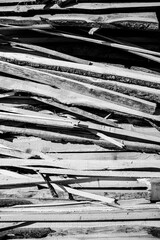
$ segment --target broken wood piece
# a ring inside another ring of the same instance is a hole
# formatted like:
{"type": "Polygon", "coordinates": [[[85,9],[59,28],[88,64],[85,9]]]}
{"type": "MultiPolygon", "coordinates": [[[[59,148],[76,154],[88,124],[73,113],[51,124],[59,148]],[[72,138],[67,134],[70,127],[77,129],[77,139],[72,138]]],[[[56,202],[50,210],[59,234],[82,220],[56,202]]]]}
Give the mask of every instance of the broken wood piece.
{"type": "Polygon", "coordinates": [[[100,196],[93,194],[84,192],[79,190],[73,189],[69,187],[67,187],[63,185],[58,185],[54,183],[52,183],[53,187],[58,191],[64,191],[74,195],[76,195],[87,198],[98,201],[105,203],[110,206],[114,206],[117,207],[118,209],[118,204],[117,206],[113,204],[116,202],[115,201],[115,199],[107,197],[100,196]]]}

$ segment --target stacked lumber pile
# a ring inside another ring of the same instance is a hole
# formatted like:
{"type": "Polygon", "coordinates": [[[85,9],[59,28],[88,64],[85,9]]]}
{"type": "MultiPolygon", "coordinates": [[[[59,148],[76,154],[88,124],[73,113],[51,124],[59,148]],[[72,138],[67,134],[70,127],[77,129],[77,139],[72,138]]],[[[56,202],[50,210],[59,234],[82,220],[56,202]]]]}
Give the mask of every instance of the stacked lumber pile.
{"type": "Polygon", "coordinates": [[[11,239],[27,238],[64,239],[157,239],[160,235],[160,94],[160,34],[159,27],[160,1],[133,1],[75,0],[0,0],[0,9],[0,141],[0,238],[11,239]]]}

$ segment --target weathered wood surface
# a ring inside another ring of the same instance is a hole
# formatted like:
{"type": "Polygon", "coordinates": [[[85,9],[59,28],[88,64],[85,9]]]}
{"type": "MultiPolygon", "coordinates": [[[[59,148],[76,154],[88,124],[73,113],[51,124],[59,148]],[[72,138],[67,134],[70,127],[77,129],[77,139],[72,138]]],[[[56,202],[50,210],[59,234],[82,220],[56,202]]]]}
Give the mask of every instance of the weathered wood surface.
{"type": "Polygon", "coordinates": [[[99,78],[90,77],[74,74],[65,72],[61,72],[52,70],[48,70],[42,69],[42,71],[44,71],[48,72],[52,74],[52,73],[56,75],[66,77],[80,82],[89,83],[89,84],[105,88],[111,90],[119,92],[132,96],[144,99],[155,102],[160,103],[160,93],[159,89],[152,88],[138,85],[134,84],[130,84],[116,81],[106,80],[99,78]]]}
{"type": "MultiPolygon", "coordinates": [[[[97,66],[90,66],[81,64],[69,63],[64,61],[60,61],[41,57],[35,57],[37,56],[15,53],[10,53],[0,52],[0,55],[2,59],[6,59],[7,61],[22,65],[39,67],[51,69],[58,71],[75,73],[80,75],[84,75],[99,78],[109,80],[115,80],[119,82],[123,82],[141,85],[142,86],[146,86],[159,89],[160,87],[160,79],[159,75],[157,75],[149,73],[145,73],[141,71],[137,71],[119,67],[113,66],[106,64],[105,67],[97,66]]],[[[5,66],[8,71],[7,66],[8,66],[12,67],[13,65],[1,61],[0,63],[1,71],[5,71],[5,66]]],[[[14,65],[15,70],[16,70],[17,67],[17,73],[16,71],[14,71],[14,75],[18,74],[18,66],[14,65]]],[[[7,73],[11,73],[12,69],[11,70],[7,73]]],[[[29,68],[28,71],[32,71],[29,68]]],[[[21,69],[20,67],[19,65],[19,69],[21,69]]]]}
{"type": "MultiPolygon", "coordinates": [[[[101,11],[111,9],[116,9],[120,10],[128,8],[131,10],[132,8],[136,9],[143,8],[148,8],[152,9],[153,8],[160,7],[160,3],[158,2],[135,2],[117,3],[119,2],[113,3],[114,2],[106,3],[95,3],[91,2],[89,3],[79,3],[72,6],[61,8],[59,6],[55,5],[51,6],[49,9],[59,10],[64,11],[66,11],[66,9],[78,9],[82,11],[83,13],[83,10],[90,10],[101,11]]],[[[45,5],[43,4],[35,4],[29,5],[25,4],[27,5],[10,6],[6,6],[5,10],[1,5],[1,9],[7,12],[22,12],[32,10],[46,10],[44,9],[45,5]]]]}
{"type": "Polygon", "coordinates": [[[43,72],[39,72],[39,71],[34,69],[30,69],[25,67],[13,65],[6,63],[1,62],[0,67],[1,71],[13,74],[13,69],[14,71],[14,75],[24,78],[30,79],[30,80],[45,84],[51,85],[52,86],[82,94],[91,97],[100,99],[100,100],[112,102],[123,106],[132,107],[133,109],[152,114],[154,113],[156,106],[154,103],[136,98],[130,97],[114,91],[105,89],[91,85],[87,83],[82,83],[59,76],[55,76],[48,73],[43,72]],[[7,66],[10,67],[7,71],[7,66]]]}
{"type": "MultiPolygon", "coordinates": [[[[31,82],[23,81],[19,80],[19,79],[4,77],[1,76],[0,80],[1,88],[0,86],[1,89],[18,91],[26,92],[30,92],[31,94],[43,96],[55,99],[57,101],[66,105],[79,106],[86,106],[90,107],[94,109],[98,109],[107,111],[107,110],[112,112],[115,111],[119,113],[128,114],[131,116],[136,116],[136,117],[149,119],[159,121],[159,116],[149,115],[151,114],[145,114],[139,111],[132,110],[128,108],[124,107],[121,106],[121,108],[115,104],[109,102],[108,101],[106,106],[106,101],[103,101],[98,99],[95,101],[93,100],[94,98],[83,95],[76,93],[66,90],[62,89],[58,89],[52,88],[49,86],[31,82]]],[[[51,99],[49,103],[52,103],[51,99]]],[[[54,100],[53,103],[54,105],[54,100]]]]}
{"type": "MultiPolygon", "coordinates": [[[[43,24],[43,20],[39,18],[42,16],[45,19],[49,19],[53,25],[58,26],[66,26],[89,27],[113,28],[116,28],[116,24],[119,27],[127,28],[129,27],[133,29],[138,29],[139,26],[143,27],[144,31],[153,30],[158,30],[159,23],[157,18],[155,12],[149,13],[151,12],[145,13],[127,13],[121,14],[123,13],[109,14],[97,14],[93,15],[92,10],[89,14],[81,13],[74,13],[70,12],[70,9],[66,10],[62,9],[50,9],[50,13],[51,12],[54,12],[54,16],[52,14],[45,14],[45,10],[43,10],[43,14],[41,15],[38,12],[38,9],[34,11],[35,10],[27,10],[26,7],[17,5],[20,10],[16,11],[15,7],[8,7],[0,7],[0,24],[7,24],[23,26],[27,26],[37,24],[43,24]],[[23,14],[27,14],[32,16],[21,17],[23,14]],[[8,12],[7,8],[10,8],[10,17],[8,12]],[[56,14],[57,11],[60,11],[60,13],[56,14]],[[11,15],[18,15],[16,17],[11,15]],[[4,15],[5,14],[8,16],[4,17],[4,15]]],[[[36,4],[35,7],[42,11],[36,4]]],[[[4,29],[0,27],[0,31],[4,31],[4,29]]]]}
{"type": "MultiPolygon", "coordinates": [[[[67,134],[63,134],[55,132],[46,131],[39,129],[28,128],[12,127],[14,126],[1,125],[0,127],[0,131],[2,131],[5,133],[9,133],[15,135],[22,135],[39,137],[43,139],[55,142],[61,142],[65,143],[70,142],[76,144],[76,143],[87,144],[95,144],[103,147],[109,149],[116,149],[120,149],[114,145],[110,143],[100,139],[96,140],[96,138],[92,136],[92,138],[85,137],[80,135],[80,136],[75,135],[77,136],[67,134]]],[[[153,153],[158,152],[160,151],[160,147],[159,144],[154,144],[139,142],[123,141],[126,150],[137,151],[141,151],[153,153]]]]}
{"type": "Polygon", "coordinates": [[[8,159],[4,158],[6,159],[0,159],[0,167],[4,167],[5,166],[7,167],[12,166],[16,167],[25,166],[30,166],[47,167],[57,167],[70,169],[83,170],[111,170],[115,170],[120,169],[118,170],[131,169],[140,169],[145,171],[145,169],[156,169],[160,169],[160,163],[159,159],[155,160],[152,158],[147,159],[149,160],[139,160],[141,159],[133,160],[134,159],[130,160],[131,159],[125,160],[117,160],[119,161],[113,160],[100,160],[102,161],[96,160],[88,160],[78,161],[76,158],[71,160],[67,160],[65,159],[61,160],[57,160],[53,159],[54,160],[43,159],[39,160],[35,159],[34,160],[24,159],[8,159]]]}
{"type": "Polygon", "coordinates": [[[93,209],[91,208],[86,207],[86,209],[83,205],[83,208],[76,209],[62,210],[58,209],[57,211],[49,209],[42,212],[42,209],[39,213],[35,211],[29,211],[24,213],[20,212],[17,216],[17,212],[11,211],[9,209],[1,212],[0,222],[17,222],[22,221],[29,222],[27,221],[44,222],[67,222],[78,221],[76,222],[85,221],[107,221],[130,220],[134,221],[138,219],[139,221],[144,220],[159,220],[160,212],[160,211],[157,206],[157,209],[139,210],[130,211],[122,210],[118,210],[110,211],[107,209],[106,211],[104,207],[101,208],[101,212],[99,207],[96,212],[95,206],[93,209]]]}

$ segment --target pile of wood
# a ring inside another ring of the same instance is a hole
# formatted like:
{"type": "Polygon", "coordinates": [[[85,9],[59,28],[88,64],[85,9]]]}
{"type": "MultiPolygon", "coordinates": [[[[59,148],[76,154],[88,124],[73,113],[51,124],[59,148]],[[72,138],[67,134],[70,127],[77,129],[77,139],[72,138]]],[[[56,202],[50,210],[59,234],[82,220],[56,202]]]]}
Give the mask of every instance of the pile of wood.
{"type": "Polygon", "coordinates": [[[159,27],[160,11],[160,1],[132,2],[122,1],[86,0],[0,0],[0,7],[0,157],[0,238],[11,239],[26,238],[33,239],[37,238],[56,239],[140,239],[158,239],[160,232],[160,113],[160,35],[159,27]]]}

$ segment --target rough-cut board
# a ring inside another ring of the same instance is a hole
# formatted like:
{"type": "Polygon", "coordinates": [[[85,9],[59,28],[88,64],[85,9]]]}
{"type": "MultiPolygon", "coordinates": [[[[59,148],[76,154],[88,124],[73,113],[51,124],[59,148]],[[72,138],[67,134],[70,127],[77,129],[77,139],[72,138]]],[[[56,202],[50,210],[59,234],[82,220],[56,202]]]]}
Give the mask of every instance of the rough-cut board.
{"type": "Polygon", "coordinates": [[[156,104],[151,102],[132,97],[110,90],[104,89],[100,87],[94,86],[87,83],[82,83],[63,77],[59,76],[55,76],[52,74],[41,72],[37,70],[27,68],[6,63],[1,62],[0,65],[0,69],[4,72],[8,72],[8,73],[14,71],[14,75],[19,76],[25,78],[25,77],[31,80],[36,81],[40,83],[46,84],[63,89],[71,91],[87,96],[100,99],[100,100],[107,101],[115,103],[119,105],[130,107],[133,109],[142,111],[148,113],[153,114],[155,110],[156,106],[156,104]],[[6,71],[7,65],[11,66],[10,67],[10,70],[6,71]]]}
{"type": "Polygon", "coordinates": [[[148,87],[132,84],[125,83],[116,81],[107,80],[107,81],[103,79],[90,77],[74,74],[64,72],[60,72],[52,70],[48,70],[42,69],[42,71],[46,71],[52,74],[52,73],[57,75],[60,76],[66,77],[80,82],[89,83],[89,84],[101,87],[125,94],[136,97],[159,103],[160,103],[160,90],[158,89],[148,87]]]}
{"type": "Polygon", "coordinates": [[[27,67],[18,66],[7,63],[0,62],[0,70],[6,73],[14,74],[14,75],[29,79],[33,81],[34,81],[45,84],[45,83],[52,86],[71,91],[87,96],[95,98],[98,98],[99,100],[108,101],[112,103],[115,103],[121,106],[131,107],[132,109],[137,110],[148,113],[153,114],[155,110],[156,106],[156,104],[151,102],[128,96],[124,94],[118,93],[114,91],[105,89],[88,84],[82,83],[59,76],[55,76],[52,74],[47,73],[38,71],[38,70],[26,68],[27,67]]]}
{"type": "MultiPolygon", "coordinates": [[[[45,19],[49,19],[53,25],[64,26],[92,27],[111,28],[116,25],[128,28],[138,29],[139,26],[143,27],[144,30],[158,30],[159,26],[159,23],[155,12],[131,13],[127,13],[121,14],[123,13],[111,14],[97,14],[93,15],[93,14],[72,13],[68,14],[69,9],[66,14],[63,14],[64,9],[60,14],[56,14],[55,10],[53,8],[54,15],[50,14],[45,14],[45,9],[42,16],[37,11],[28,10],[28,15],[30,11],[31,16],[25,17],[19,16],[27,12],[26,7],[18,5],[19,11],[18,13],[14,7],[3,7],[5,8],[0,7],[0,24],[9,24],[23,26],[27,25],[42,24],[43,22],[41,16],[45,19]],[[8,13],[9,9],[13,11],[16,16],[12,16],[12,12],[10,12],[11,16],[10,17],[8,13]],[[6,12],[7,15],[4,19],[4,14],[6,12]]],[[[35,8],[38,8],[38,5],[35,5],[35,8]]],[[[2,32],[4,30],[1,28],[2,32]]]]}
{"type": "MultiPolygon", "coordinates": [[[[82,13],[84,9],[85,10],[88,10],[93,11],[91,10],[98,11],[102,11],[110,9],[117,9],[121,11],[123,10],[121,9],[125,9],[129,8],[131,10],[132,8],[136,9],[143,8],[148,8],[152,9],[158,7],[160,7],[160,3],[158,2],[137,2],[115,3],[95,3],[92,2],[88,3],[80,3],[64,8],[60,8],[59,6],[55,5],[54,5],[48,9],[60,10],[58,11],[63,11],[65,12],[68,8],[72,13],[72,9],[77,9],[81,10],[82,13]]],[[[44,9],[45,5],[43,4],[37,4],[29,5],[25,4],[27,5],[9,6],[8,6],[4,9],[4,11],[9,12],[24,12],[34,10],[46,10],[44,9]]],[[[2,9],[3,11],[3,7],[1,5],[0,9],[2,9]]]]}
{"type": "MultiPolygon", "coordinates": [[[[143,74],[145,72],[132,70],[120,67],[112,66],[108,64],[105,65],[105,67],[97,66],[90,66],[82,64],[72,63],[71,63],[64,61],[60,61],[27,54],[15,53],[4,52],[0,52],[0,55],[1,59],[6,59],[6,61],[15,63],[21,65],[28,66],[32,66],[39,67],[47,69],[52,69],[58,71],[76,73],[76,74],[90,76],[103,79],[110,80],[116,80],[116,81],[129,83],[136,84],[144,86],[152,87],[160,89],[160,76],[155,74],[147,73],[143,74]]],[[[1,61],[0,64],[0,70],[4,71],[2,67],[13,66],[1,61]]],[[[16,70],[16,65],[14,65],[14,66],[16,70]]],[[[16,75],[16,71],[13,73],[16,75]]]]}

